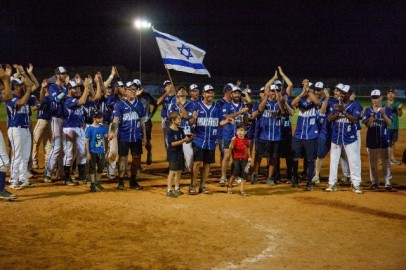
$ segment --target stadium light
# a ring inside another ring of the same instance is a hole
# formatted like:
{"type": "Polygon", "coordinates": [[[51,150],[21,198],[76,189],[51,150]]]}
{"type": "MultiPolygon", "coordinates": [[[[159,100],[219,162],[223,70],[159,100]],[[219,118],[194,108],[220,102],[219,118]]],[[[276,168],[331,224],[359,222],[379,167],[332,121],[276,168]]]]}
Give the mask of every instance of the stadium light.
{"type": "Polygon", "coordinates": [[[148,29],[151,27],[151,23],[148,21],[144,19],[135,19],[134,22],[134,26],[139,32],[139,80],[141,80],[141,75],[142,57],[142,33],[143,29],[148,29]]]}

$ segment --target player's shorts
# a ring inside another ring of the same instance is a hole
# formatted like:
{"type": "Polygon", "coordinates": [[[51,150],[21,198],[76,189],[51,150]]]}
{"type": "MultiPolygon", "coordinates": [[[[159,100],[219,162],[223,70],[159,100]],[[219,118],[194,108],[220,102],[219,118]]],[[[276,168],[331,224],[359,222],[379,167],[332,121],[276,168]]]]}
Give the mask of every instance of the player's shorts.
{"type": "Polygon", "coordinates": [[[259,140],[257,141],[256,150],[256,157],[265,158],[278,158],[279,156],[279,141],[271,141],[259,140]]]}
{"type": "Polygon", "coordinates": [[[105,161],[105,157],[104,153],[101,154],[91,153],[91,158],[89,162],[89,172],[90,174],[94,174],[96,171],[96,164],[97,166],[97,173],[99,174],[103,173],[104,165],[105,161]]]}
{"type": "Polygon", "coordinates": [[[305,155],[307,160],[311,161],[316,159],[317,153],[318,142],[318,138],[313,139],[309,140],[305,140],[294,138],[293,139],[292,144],[293,158],[303,158],[305,155]]]}
{"type": "Polygon", "coordinates": [[[183,171],[184,167],[184,160],[176,160],[174,161],[169,161],[169,170],[172,171],[183,171]]]}
{"type": "Polygon", "coordinates": [[[282,131],[282,139],[283,140],[279,141],[279,158],[291,158],[292,156],[292,133],[290,128],[283,128],[282,131]]]}
{"type": "Polygon", "coordinates": [[[215,163],[215,150],[210,150],[202,149],[197,147],[193,147],[194,161],[195,162],[201,162],[209,164],[215,163]]]}
{"type": "Polygon", "coordinates": [[[130,151],[131,149],[131,154],[132,156],[137,155],[141,155],[143,152],[142,147],[142,143],[141,141],[133,142],[127,142],[119,141],[118,144],[118,152],[119,156],[128,156],[129,149],[130,151]]]}
{"type": "Polygon", "coordinates": [[[232,140],[223,139],[221,140],[222,146],[222,148],[225,149],[229,149],[229,148],[231,141],[232,140]]]}
{"type": "Polygon", "coordinates": [[[398,141],[398,129],[389,129],[390,139],[391,144],[393,144],[398,141]]]}
{"type": "Polygon", "coordinates": [[[146,139],[150,141],[151,140],[152,128],[152,122],[150,121],[146,122],[145,121],[146,135],[146,139]]]}
{"type": "Polygon", "coordinates": [[[330,150],[331,146],[331,141],[321,137],[319,137],[318,140],[317,153],[317,157],[321,159],[325,158],[330,150]]]}
{"type": "Polygon", "coordinates": [[[247,160],[241,159],[234,159],[233,162],[233,168],[232,175],[236,177],[241,177],[241,178],[246,180],[248,174],[244,172],[246,166],[248,162],[247,160]]]}

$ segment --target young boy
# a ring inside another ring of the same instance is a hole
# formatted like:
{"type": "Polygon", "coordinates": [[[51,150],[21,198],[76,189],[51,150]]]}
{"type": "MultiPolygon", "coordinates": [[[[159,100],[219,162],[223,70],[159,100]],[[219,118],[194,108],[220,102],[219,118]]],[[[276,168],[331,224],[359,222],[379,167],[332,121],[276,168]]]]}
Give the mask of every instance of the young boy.
{"type": "Polygon", "coordinates": [[[182,172],[184,168],[184,157],[182,143],[190,143],[192,138],[192,134],[185,136],[183,129],[179,127],[181,123],[181,118],[180,114],[176,111],[172,111],[169,115],[168,119],[171,124],[167,134],[167,138],[166,139],[168,144],[167,153],[167,159],[169,162],[169,172],[167,180],[167,190],[166,197],[176,198],[184,193],[180,189],[180,177],[182,172]],[[172,190],[172,184],[175,177],[175,191],[172,190]]]}
{"type": "Polygon", "coordinates": [[[104,141],[107,136],[108,131],[103,124],[103,113],[95,109],[92,114],[93,123],[87,128],[85,133],[86,141],[86,148],[87,158],[89,162],[89,171],[91,183],[90,192],[96,192],[97,188],[99,190],[105,189],[100,185],[100,180],[104,167],[105,162],[104,149],[104,141]],[[97,172],[95,176],[96,167],[97,163],[97,172]]]}
{"type": "Polygon", "coordinates": [[[248,162],[252,164],[252,160],[250,150],[249,152],[250,146],[250,141],[245,137],[247,133],[247,127],[242,123],[237,126],[236,133],[237,137],[232,138],[229,149],[233,151],[233,162],[234,168],[231,176],[228,182],[227,191],[228,194],[232,194],[232,185],[236,177],[241,177],[241,185],[240,194],[243,196],[249,196],[245,191],[245,184],[248,173],[249,168],[247,166],[248,162]]]}

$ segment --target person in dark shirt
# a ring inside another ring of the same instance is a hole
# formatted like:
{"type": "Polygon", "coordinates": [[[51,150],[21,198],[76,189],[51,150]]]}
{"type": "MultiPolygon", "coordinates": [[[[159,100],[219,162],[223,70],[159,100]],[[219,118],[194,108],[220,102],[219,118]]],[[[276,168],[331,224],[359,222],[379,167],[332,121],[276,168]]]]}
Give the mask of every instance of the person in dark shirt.
{"type": "Polygon", "coordinates": [[[179,113],[174,111],[169,114],[168,120],[172,123],[171,124],[167,134],[167,140],[168,144],[167,153],[167,159],[169,162],[169,172],[167,180],[167,184],[168,188],[166,195],[167,197],[176,198],[184,193],[180,190],[180,177],[182,172],[184,168],[184,157],[182,143],[190,143],[193,136],[190,134],[187,136],[185,136],[183,129],[179,127],[182,119],[179,113]],[[172,185],[174,179],[175,185],[175,191],[172,190],[172,185]]]}

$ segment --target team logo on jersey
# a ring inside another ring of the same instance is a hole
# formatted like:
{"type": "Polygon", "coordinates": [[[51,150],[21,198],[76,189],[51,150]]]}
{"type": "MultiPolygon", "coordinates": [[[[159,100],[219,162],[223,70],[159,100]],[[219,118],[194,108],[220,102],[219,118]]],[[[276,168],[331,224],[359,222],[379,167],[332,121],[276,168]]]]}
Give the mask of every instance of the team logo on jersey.
{"type": "Polygon", "coordinates": [[[139,120],[139,117],[137,113],[135,112],[127,112],[129,113],[124,113],[123,116],[123,121],[126,121],[139,120]]]}
{"type": "Polygon", "coordinates": [[[219,124],[219,120],[218,118],[214,118],[210,117],[208,118],[198,118],[197,121],[197,125],[200,126],[204,126],[217,127],[219,124]]]}

